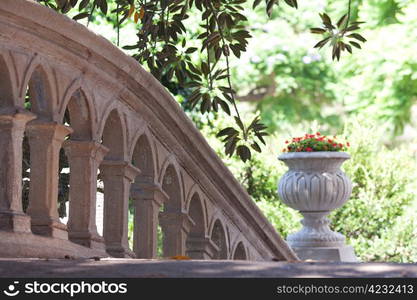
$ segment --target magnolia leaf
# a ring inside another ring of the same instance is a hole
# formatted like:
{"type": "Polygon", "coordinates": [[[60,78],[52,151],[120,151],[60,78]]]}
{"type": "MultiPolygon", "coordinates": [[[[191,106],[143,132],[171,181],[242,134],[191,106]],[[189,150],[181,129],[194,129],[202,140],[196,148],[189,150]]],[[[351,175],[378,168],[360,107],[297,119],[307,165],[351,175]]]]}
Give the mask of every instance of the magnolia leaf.
{"type": "Polygon", "coordinates": [[[251,152],[249,148],[247,146],[243,145],[239,145],[236,150],[237,154],[239,155],[243,162],[245,162],[251,158],[251,152]]]}

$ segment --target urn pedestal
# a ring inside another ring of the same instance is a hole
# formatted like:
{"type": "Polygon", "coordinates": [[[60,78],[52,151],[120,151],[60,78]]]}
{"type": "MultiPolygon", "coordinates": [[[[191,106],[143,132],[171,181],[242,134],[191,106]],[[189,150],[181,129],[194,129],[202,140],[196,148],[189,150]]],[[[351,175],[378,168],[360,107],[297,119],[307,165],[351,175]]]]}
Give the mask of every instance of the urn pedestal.
{"type": "Polygon", "coordinates": [[[283,203],[294,209],[300,211],[304,218],[301,222],[303,226],[301,230],[288,236],[287,242],[302,260],[336,261],[353,262],[357,261],[353,248],[345,244],[345,237],[341,234],[330,229],[327,215],[332,211],[342,206],[348,199],[351,193],[352,185],[349,179],[340,167],[344,161],[351,157],[345,152],[293,152],[280,155],[278,159],[284,162],[289,169],[278,183],[278,193],[283,203]]]}

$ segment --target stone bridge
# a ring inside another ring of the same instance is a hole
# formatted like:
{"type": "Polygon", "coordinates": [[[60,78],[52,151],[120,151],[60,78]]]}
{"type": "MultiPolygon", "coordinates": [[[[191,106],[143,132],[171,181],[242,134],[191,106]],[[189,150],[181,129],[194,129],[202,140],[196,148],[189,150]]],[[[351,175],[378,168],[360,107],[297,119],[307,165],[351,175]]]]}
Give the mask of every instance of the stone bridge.
{"type": "Polygon", "coordinates": [[[121,257],[152,258],[157,257],[157,227],[163,231],[163,256],[187,255],[197,259],[224,259],[269,260],[273,257],[282,260],[297,260],[296,256],[268,222],[252,200],[215,153],[169,93],[133,59],[127,56],[108,41],[68,18],[29,0],[0,0],[0,257],[49,257],[62,258],[66,255],[76,257],[106,256],[121,257]],[[70,168],[69,197],[69,216],[67,225],[60,222],[57,209],[60,150],[65,149],[70,168]],[[25,136],[30,147],[30,183],[28,208],[22,209],[22,143],[25,136]],[[98,234],[96,220],[96,200],[98,175],[103,180],[104,189],[103,236],[98,234]],[[128,242],[128,212],[129,198],[134,200],[134,247],[130,250],[128,242]]]}

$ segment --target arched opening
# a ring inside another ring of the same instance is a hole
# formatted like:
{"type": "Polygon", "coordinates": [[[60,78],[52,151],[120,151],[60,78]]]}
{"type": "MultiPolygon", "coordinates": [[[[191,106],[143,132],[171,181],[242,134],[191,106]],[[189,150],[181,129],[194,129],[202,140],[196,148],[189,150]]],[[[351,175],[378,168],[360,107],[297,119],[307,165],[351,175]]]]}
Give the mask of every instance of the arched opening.
{"type": "Polygon", "coordinates": [[[247,260],[247,257],[245,248],[243,243],[241,242],[239,242],[235,249],[235,251],[233,255],[233,260],[247,260]]]}
{"type": "Polygon", "coordinates": [[[150,183],[154,183],[154,164],[152,150],[150,143],[146,135],[142,135],[138,140],[135,146],[132,158],[132,164],[141,170],[141,174],[136,177],[135,183],[142,182],[150,183]]]}
{"type": "Polygon", "coordinates": [[[107,117],[102,136],[102,143],[108,151],[103,160],[100,166],[100,176],[103,181],[104,193],[104,197],[103,236],[105,241],[107,253],[115,257],[130,257],[135,256],[129,246],[129,203],[130,185],[134,180],[138,173],[137,169],[125,160],[125,131],[121,117],[116,109],[113,109],[107,117]]]}
{"type": "Polygon", "coordinates": [[[155,183],[155,170],[154,159],[151,145],[147,136],[143,134],[136,143],[132,156],[132,164],[142,172],[136,178],[131,190],[131,196],[132,204],[129,211],[133,214],[133,224],[129,226],[134,228],[128,232],[134,236],[130,239],[133,240],[133,249],[137,258],[156,258],[158,254],[162,255],[162,230],[159,226],[158,218],[160,209],[162,208],[163,199],[161,197],[160,186],[155,183]]]}
{"type": "MultiPolygon", "coordinates": [[[[84,93],[81,89],[77,89],[72,95],[67,105],[62,122],[63,125],[70,127],[74,131],[66,139],[65,146],[70,147],[72,141],[92,142],[92,131],[91,116],[86,97],[84,93]]],[[[60,152],[59,173],[58,207],[60,217],[62,222],[66,224],[71,210],[69,201],[71,200],[70,189],[71,172],[73,173],[73,177],[80,176],[82,171],[74,165],[71,168],[71,162],[67,154],[74,156],[76,156],[75,151],[64,151],[63,147],[60,152]]],[[[86,161],[85,168],[84,172],[88,171],[89,166],[86,161]]],[[[74,188],[73,193],[78,193],[77,188],[74,188]]],[[[80,185],[72,178],[74,184],[80,185]]],[[[80,212],[74,211],[73,214],[77,214],[80,212]]]]}
{"type": "Polygon", "coordinates": [[[104,128],[102,138],[102,144],[110,150],[105,156],[105,160],[124,161],[124,133],[123,129],[122,122],[118,113],[117,110],[113,110],[107,118],[104,128]]]}
{"type": "Polygon", "coordinates": [[[214,257],[214,259],[227,259],[228,257],[226,237],[225,231],[222,224],[220,220],[216,220],[213,227],[211,235],[211,240],[216,244],[219,249],[219,250],[214,257]]]}
{"type": "Polygon", "coordinates": [[[189,206],[188,213],[190,217],[194,223],[191,227],[186,242],[187,251],[187,255],[192,258],[199,259],[203,259],[207,258],[207,241],[205,235],[205,221],[202,203],[199,196],[196,192],[192,197],[189,206]]]}
{"type": "Polygon", "coordinates": [[[66,213],[68,216],[68,232],[70,240],[85,246],[93,247],[98,243],[103,243],[102,235],[103,205],[103,197],[98,197],[100,188],[97,183],[98,168],[103,159],[105,154],[104,147],[100,144],[93,140],[92,117],[87,97],[81,89],[77,89],[71,96],[66,107],[63,121],[64,125],[71,127],[73,131],[65,142],[64,147],[66,155],[61,157],[61,162],[62,168],[60,172],[60,195],[59,200],[62,210],[66,209],[66,213]],[[64,200],[66,205],[61,205],[64,200]]]}
{"type": "MultiPolygon", "coordinates": [[[[62,238],[67,238],[67,232],[65,226],[59,221],[59,213],[66,212],[62,205],[58,205],[58,198],[64,199],[62,195],[59,191],[59,178],[60,166],[66,164],[59,159],[65,156],[64,152],[61,148],[63,142],[71,131],[68,127],[54,122],[53,112],[54,100],[52,93],[52,89],[49,83],[47,74],[40,65],[32,73],[29,81],[24,104],[26,109],[36,115],[37,119],[27,124],[26,128],[26,132],[29,143],[30,153],[30,165],[25,171],[30,170],[29,181],[29,198],[27,212],[31,217],[31,227],[33,232],[37,234],[62,238]]],[[[23,160],[26,160],[29,156],[24,153],[23,160]]],[[[27,195],[24,191],[22,195],[27,195]]]]}
{"type": "MultiPolygon", "coordinates": [[[[51,106],[50,102],[52,101],[51,90],[48,84],[46,75],[43,69],[39,65],[33,72],[26,88],[24,100],[24,108],[34,114],[35,114],[37,119],[51,120],[52,116],[50,112],[47,108],[51,106]]],[[[23,144],[22,167],[22,177],[23,181],[22,188],[22,202],[25,213],[29,205],[30,186],[31,178],[31,149],[29,140],[28,131],[26,130],[24,134],[23,144]]],[[[60,157],[63,155],[60,152],[60,157]]],[[[0,59],[0,66],[1,64],[1,57],[0,59]]],[[[34,156],[32,159],[36,159],[34,156]]]]}
{"type": "Polygon", "coordinates": [[[202,204],[199,195],[195,193],[192,198],[189,207],[189,215],[194,222],[194,224],[191,228],[190,230],[189,237],[202,238],[206,237],[205,236],[205,227],[204,222],[205,222],[202,204]]]}
{"type": "Polygon", "coordinates": [[[38,118],[43,120],[50,121],[53,119],[52,114],[53,100],[50,86],[48,83],[48,78],[45,72],[41,66],[38,66],[33,72],[29,81],[28,86],[27,93],[28,97],[25,98],[25,105],[32,113],[36,114],[38,118]]]}
{"type": "MultiPolygon", "coordinates": [[[[108,152],[105,156],[105,160],[123,161],[124,157],[124,134],[122,124],[118,112],[114,109],[109,115],[106,121],[103,132],[102,137],[102,145],[108,148],[108,152]]],[[[97,220],[97,225],[98,231],[101,236],[104,236],[105,228],[105,224],[104,220],[107,215],[111,214],[108,208],[106,209],[104,192],[105,188],[100,169],[98,171],[98,181],[97,208],[98,217],[97,220]]],[[[129,214],[128,212],[127,218],[129,218],[129,214]]]]}
{"type": "MultiPolygon", "coordinates": [[[[28,217],[23,215],[22,198],[22,179],[25,178],[25,182],[29,183],[29,178],[25,175],[29,167],[22,167],[23,159],[23,144],[28,144],[26,139],[23,141],[25,126],[28,121],[32,120],[34,116],[26,112],[21,108],[14,108],[18,105],[16,91],[12,77],[6,61],[4,57],[0,55],[0,145],[0,181],[0,229],[4,229],[10,231],[28,231],[30,222],[28,217]],[[23,218],[27,221],[22,222],[23,218]],[[17,144],[20,144],[17,148],[17,144]]],[[[27,165],[31,164],[27,161],[27,165]]]]}
{"type": "Polygon", "coordinates": [[[167,201],[161,208],[161,212],[159,215],[159,221],[161,225],[162,239],[162,248],[163,256],[167,257],[179,255],[185,255],[185,238],[183,229],[184,215],[182,214],[180,182],[178,175],[173,165],[171,163],[166,170],[162,182],[162,189],[168,197],[167,201]]]}
{"type": "Polygon", "coordinates": [[[180,184],[178,176],[176,171],[173,165],[169,165],[166,170],[164,176],[163,181],[162,188],[168,196],[169,198],[168,202],[164,205],[163,212],[169,212],[176,213],[181,212],[181,199],[180,184]]]}
{"type": "Polygon", "coordinates": [[[72,127],[73,131],[70,136],[70,140],[85,141],[92,141],[92,127],[91,114],[87,100],[84,92],[80,88],[73,93],[73,94],[68,103],[64,119],[64,124],[68,123],[72,127]]]}

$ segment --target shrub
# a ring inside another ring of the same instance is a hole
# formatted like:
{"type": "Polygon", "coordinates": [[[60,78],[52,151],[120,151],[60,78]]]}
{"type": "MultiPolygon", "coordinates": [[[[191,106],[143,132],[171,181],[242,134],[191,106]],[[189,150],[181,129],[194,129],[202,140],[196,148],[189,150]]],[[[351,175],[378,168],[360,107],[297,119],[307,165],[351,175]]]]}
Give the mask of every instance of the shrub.
{"type": "MultiPolygon", "coordinates": [[[[332,229],[340,232],[346,236],[348,244],[352,245],[358,258],[363,261],[380,261],[415,262],[417,258],[417,225],[413,218],[417,212],[416,185],[415,179],[416,159],[409,144],[398,145],[394,142],[385,140],[387,135],[383,128],[365,120],[353,119],[346,123],[344,131],[341,135],[349,138],[351,146],[347,152],[351,155],[351,159],[345,162],[342,167],[352,181],[353,189],[350,199],[343,207],[333,212],[330,216],[332,229]]],[[[294,232],[300,228],[299,222],[302,217],[298,212],[289,208],[282,203],[276,194],[277,182],[287,170],[284,164],[277,161],[277,155],[285,145],[284,141],[289,139],[287,135],[277,135],[269,139],[268,144],[275,147],[260,153],[246,165],[226,158],[227,164],[248,191],[269,220],[284,238],[290,233],[294,232]]],[[[302,132],[306,130],[300,126],[295,126],[290,132],[302,132]]]]}

